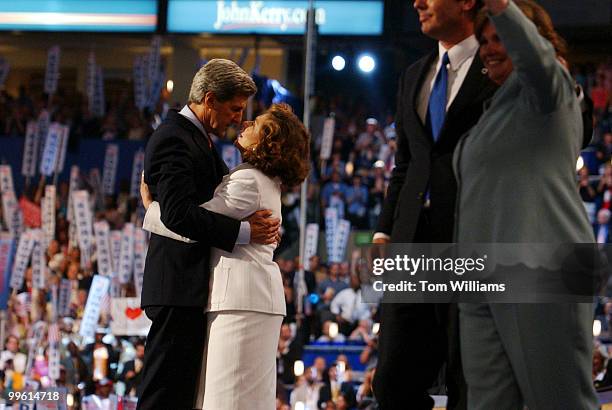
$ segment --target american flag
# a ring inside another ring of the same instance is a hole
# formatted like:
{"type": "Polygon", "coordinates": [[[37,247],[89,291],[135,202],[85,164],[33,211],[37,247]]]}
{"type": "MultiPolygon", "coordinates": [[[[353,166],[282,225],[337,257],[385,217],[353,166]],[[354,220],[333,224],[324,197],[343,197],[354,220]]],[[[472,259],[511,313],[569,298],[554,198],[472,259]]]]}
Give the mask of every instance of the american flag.
{"type": "Polygon", "coordinates": [[[49,325],[48,330],[48,340],[49,344],[59,343],[60,339],[60,334],[59,327],[57,323],[53,323],[49,325]]]}

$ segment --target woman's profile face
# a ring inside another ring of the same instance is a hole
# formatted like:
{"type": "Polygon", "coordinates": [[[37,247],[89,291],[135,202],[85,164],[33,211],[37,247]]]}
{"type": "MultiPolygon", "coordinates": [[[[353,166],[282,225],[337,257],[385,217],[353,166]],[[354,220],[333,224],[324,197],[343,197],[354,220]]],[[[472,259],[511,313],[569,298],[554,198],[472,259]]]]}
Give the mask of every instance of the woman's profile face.
{"type": "Polygon", "coordinates": [[[261,140],[261,131],[260,133],[261,122],[263,115],[256,117],[255,121],[244,121],[242,131],[239,135],[236,142],[245,150],[254,148],[261,140]]]}

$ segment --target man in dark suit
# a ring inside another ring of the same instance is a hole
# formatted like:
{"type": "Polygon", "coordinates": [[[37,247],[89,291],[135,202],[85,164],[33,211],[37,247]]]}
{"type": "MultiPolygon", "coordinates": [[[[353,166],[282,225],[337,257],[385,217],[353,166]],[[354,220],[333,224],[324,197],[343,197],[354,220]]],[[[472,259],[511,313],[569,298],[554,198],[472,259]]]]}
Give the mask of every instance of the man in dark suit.
{"type": "Polygon", "coordinates": [[[136,355],[134,359],[128,361],[124,364],[122,372],[118,377],[118,380],[124,382],[126,387],[125,389],[126,395],[131,395],[132,390],[136,391],[141,380],[145,349],[145,344],[139,340],[135,344],[136,355]]]}
{"type": "MultiPolygon", "coordinates": [[[[439,41],[436,50],[413,64],[403,73],[399,84],[396,120],[397,144],[396,161],[373,243],[451,243],[453,238],[456,184],[452,166],[453,153],[459,138],[477,122],[483,110],[483,103],[494,95],[495,87],[487,77],[477,53],[479,46],[474,34],[474,19],[480,0],[415,0],[413,4],[418,13],[423,33],[439,41]]],[[[374,391],[382,410],[399,409],[431,409],[434,402],[427,393],[446,362],[446,381],[449,409],[462,409],[466,407],[466,389],[460,362],[458,327],[458,313],[456,305],[382,303],[379,363],[374,382],[374,391]]]]}
{"type": "Polygon", "coordinates": [[[153,197],[160,205],[162,222],[171,230],[198,242],[184,243],[153,234],[150,241],[145,267],[141,304],[152,323],[147,339],[142,378],[139,388],[138,409],[164,409],[189,410],[193,408],[205,340],[206,322],[204,310],[209,292],[209,266],[211,246],[231,252],[235,245],[251,243],[269,244],[277,241],[279,220],[268,218],[272,212],[261,211],[242,222],[207,210],[198,206],[213,197],[214,190],[228,171],[227,167],[216,151],[211,135],[223,136],[229,124],[239,124],[248,98],[256,93],[256,86],[247,73],[230,60],[214,59],[201,68],[194,77],[189,96],[189,103],[180,111],[170,111],[166,119],[152,135],[146,147],[144,173],[144,179],[153,197]]]}
{"type": "Polygon", "coordinates": [[[319,391],[319,397],[318,404],[319,408],[325,408],[324,405],[335,398],[334,392],[336,391],[338,395],[343,395],[347,403],[347,408],[354,408],[356,405],[356,397],[355,390],[350,382],[339,382],[338,377],[336,363],[328,368],[326,374],[323,378],[323,384],[319,391]]]}

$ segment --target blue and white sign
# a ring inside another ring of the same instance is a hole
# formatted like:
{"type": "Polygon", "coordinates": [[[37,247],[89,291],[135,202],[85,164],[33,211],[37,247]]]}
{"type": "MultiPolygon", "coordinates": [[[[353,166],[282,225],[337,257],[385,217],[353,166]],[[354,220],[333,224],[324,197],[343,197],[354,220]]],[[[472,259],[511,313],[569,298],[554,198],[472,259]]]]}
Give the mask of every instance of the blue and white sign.
{"type": "Polygon", "coordinates": [[[40,167],[40,173],[46,176],[50,176],[55,172],[58,162],[58,156],[61,155],[60,151],[62,148],[64,131],[61,125],[57,123],[53,123],[49,128],[46,137],[40,167]]]}
{"type": "Polygon", "coordinates": [[[37,234],[30,230],[25,232],[20,238],[11,277],[10,286],[15,290],[19,291],[23,285],[25,272],[29,262],[36,239],[37,234]]]}
{"type": "Polygon", "coordinates": [[[137,227],[134,231],[134,280],[137,296],[140,297],[141,295],[144,273],[145,262],[148,248],[147,245],[147,233],[142,229],[137,227]]]}
{"type": "Polygon", "coordinates": [[[133,71],[134,93],[134,102],[137,108],[143,110],[146,104],[147,100],[147,93],[145,81],[145,60],[143,56],[135,56],[133,64],[133,71]]]}
{"type": "Polygon", "coordinates": [[[60,283],[58,299],[58,315],[63,317],[64,316],[68,316],[70,313],[70,302],[71,284],[70,280],[66,279],[61,279],[60,283]]]}
{"type": "Polygon", "coordinates": [[[92,114],[99,118],[105,116],[105,104],[104,79],[103,70],[101,66],[96,66],[95,90],[93,97],[93,107],[92,114]]]}
{"type": "Polygon", "coordinates": [[[10,69],[10,65],[8,61],[0,56],[0,87],[4,85],[10,69]]]}
{"type": "Polygon", "coordinates": [[[12,264],[12,260],[14,252],[14,239],[8,235],[0,234],[0,309],[4,310],[7,309],[7,305],[9,290],[10,273],[12,264]]]}
{"type": "Polygon", "coordinates": [[[122,231],[118,273],[119,275],[119,280],[121,284],[125,284],[129,283],[133,272],[134,256],[134,232],[135,228],[132,223],[126,223],[122,231]]]}
{"type": "Polygon", "coordinates": [[[98,324],[103,299],[108,293],[110,285],[110,279],[107,277],[99,275],[94,275],[92,283],[86,304],[80,329],[79,334],[84,337],[93,337],[98,324]]]}
{"type": "Polygon", "coordinates": [[[104,221],[97,221],[93,226],[97,252],[98,270],[101,275],[112,277],[112,259],[109,240],[110,238],[110,230],[108,222],[104,221]]]}
{"type": "Polygon", "coordinates": [[[55,236],[56,220],[55,221],[56,201],[56,187],[53,185],[47,185],[45,188],[45,194],[43,198],[41,198],[41,219],[43,234],[44,232],[42,243],[44,248],[46,249],[55,236]]]}
{"type": "Polygon", "coordinates": [[[157,0],[19,0],[17,1],[0,1],[0,30],[9,30],[64,31],[121,32],[154,32],[157,24],[157,0]]]}
{"type": "Polygon", "coordinates": [[[41,241],[42,237],[42,233],[40,233],[37,239],[34,244],[31,257],[32,273],[32,287],[36,289],[45,289],[47,270],[47,266],[45,256],[45,251],[44,246],[41,241]]]}
{"type": "Polygon", "coordinates": [[[57,85],[59,78],[60,51],[60,47],[56,45],[51,47],[48,52],[44,86],[45,93],[50,94],[54,94],[57,90],[57,85]]]}
{"type": "Polygon", "coordinates": [[[145,155],[144,150],[138,150],[134,156],[131,180],[130,197],[135,198],[140,198],[140,189],[141,175],[143,171],[144,167],[144,159],[145,155]]]}
{"type": "Polygon", "coordinates": [[[74,214],[76,222],[78,243],[81,251],[82,261],[83,262],[90,260],[91,252],[91,247],[93,243],[93,234],[92,230],[93,218],[92,211],[90,207],[89,194],[87,190],[81,190],[72,193],[72,202],[74,209],[74,214]]]}
{"type": "Polygon", "coordinates": [[[119,156],[119,146],[116,144],[108,144],[106,150],[105,158],[104,162],[103,179],[103,193],[107,195],[113,195],[115,192],[115,183],[117,171],[119,156]]]}
{"type": "MultiPolygon", "coordinates": [[[[198,0],[168,0],[168,32],[209,33],[255,33],[284,35],[291,34],[302,35],[305,31],[308,1],[304,0],[266,1],[232,0],[202,1],[198,0]]],[[[382,0],[315,0],[316,18],[320,35],[382,35],[384,6],[382,0]]]]}
{"type": "Polygon", "coordinates": [[[310,270],[310,258],[317,254],[318,247],[319,229],[319,225],[316,223],[311,223],[307,225],[306,230],[305,244],[303,265],[305,270],[310,270]]]}
{"type": "Polygon", "coordinates": [[[38,126],[36,121],[29,121],[27,124],[25,141],[24,144],[24,150],[22,162],[22,175],[29,177],[34,177],[36,173],[36,169],[38,152],[38,126]]]}

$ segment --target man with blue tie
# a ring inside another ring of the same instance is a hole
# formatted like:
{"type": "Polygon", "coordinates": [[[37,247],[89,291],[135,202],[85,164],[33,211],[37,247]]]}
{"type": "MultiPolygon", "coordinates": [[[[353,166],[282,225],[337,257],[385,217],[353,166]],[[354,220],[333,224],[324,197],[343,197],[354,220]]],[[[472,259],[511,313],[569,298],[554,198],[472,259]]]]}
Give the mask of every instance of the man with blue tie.
{"type": "MultiPolygon", "coordinates": [[[[481,0],[414,0],[413,6],[418,12],[422,33],[439,41],[437,49],[410,66],[403,74],[399,83],[396,117],[397,146],[396,161],[373,243],[452,243],[453,237],[456,185],[452,165],[453,152],[460,137],[474,125],[482,113],[484,102],[492,97],[496,86],[489,80],[477,53],[479,46],[474,34],[474,18],[481,5],[481,0]]],[[[456,304],[418,304],[382,303],[378,366],[374,382],[374,390],[381,410],[410,409],[432,409],[434,403],[427,392],[439,375],[441,368],[445,365],[448,409],[465,409],[467,400],[459,352],[458,316],[456,304]]]]}

